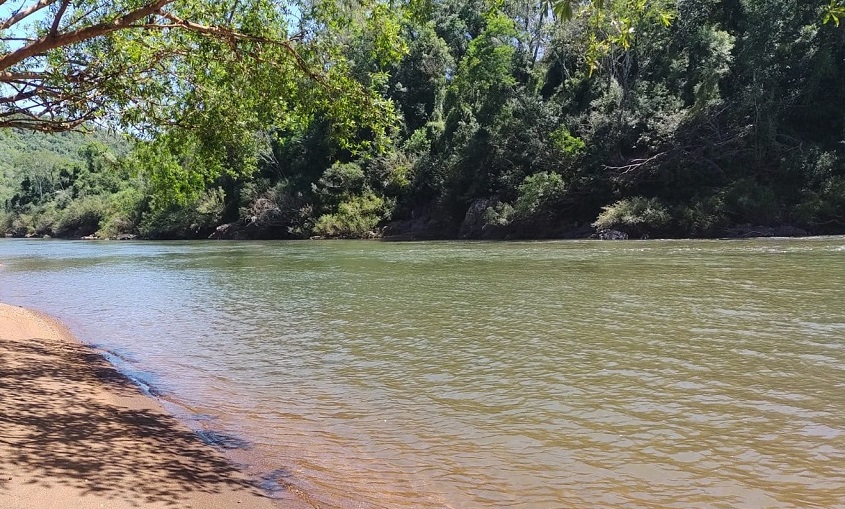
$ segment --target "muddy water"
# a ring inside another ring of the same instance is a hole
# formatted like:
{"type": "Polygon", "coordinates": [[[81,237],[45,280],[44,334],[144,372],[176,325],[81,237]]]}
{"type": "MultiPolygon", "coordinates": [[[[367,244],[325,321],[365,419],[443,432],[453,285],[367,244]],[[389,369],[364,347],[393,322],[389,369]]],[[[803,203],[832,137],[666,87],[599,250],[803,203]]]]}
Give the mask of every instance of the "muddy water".
{"type": "Polygon", "coordinates": [[[0,241],[0,300],[32,306],[62,317],[80,337],[113,353],[112,359],[170,403],[172,410],[278,492],[319,508],[562,508],[605,507],[690,508],[845,507],[845,238],[803,240],[396,244],[369,242],[231,243],[86,243],[51,241],[0,241]]]}

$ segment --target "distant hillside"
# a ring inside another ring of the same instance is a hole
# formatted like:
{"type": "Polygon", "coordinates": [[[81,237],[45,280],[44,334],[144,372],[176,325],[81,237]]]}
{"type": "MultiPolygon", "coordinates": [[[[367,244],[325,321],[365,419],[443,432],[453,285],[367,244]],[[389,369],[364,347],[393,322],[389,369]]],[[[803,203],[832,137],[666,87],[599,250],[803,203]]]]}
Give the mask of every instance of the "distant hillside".
{"type": "Polygon", "coordinates": [[[84,164],[85,158],[84,149],[93,144],[99,146],[119,159],[131,149],[129,143],[120,136],[97,129],[86,132],[72,132],[49,134],[12,129],[0,130],[0,205],[7,203],[18,191],[23,180],[27,178],[31,181],[44,180],[54,180],[61,170],[84,164]]]}
{"type": "Polygon", "coordinates": [[[128,152],[129,144],[120,136],[99,129],[88,132],[70,132],[49,134],[12,129],[0,130],[0,172],[7,172],[16,169],[18,163],[26,159],[39,156],[71,162],[80,162],[84,159],[80,154],[80,149],[93,142],[104,145],[117,156],[121,156],[128,152]]]}

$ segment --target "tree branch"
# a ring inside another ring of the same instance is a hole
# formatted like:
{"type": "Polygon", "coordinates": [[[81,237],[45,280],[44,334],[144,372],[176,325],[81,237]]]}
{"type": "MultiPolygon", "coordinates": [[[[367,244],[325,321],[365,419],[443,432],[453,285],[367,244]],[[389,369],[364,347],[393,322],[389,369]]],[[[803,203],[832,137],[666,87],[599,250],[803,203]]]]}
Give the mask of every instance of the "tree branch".
{"type": "MultiPolygon", "coordinates": [[[[335,91],[319,65],[313,66],[299,53],[298,42],[304,38],[303,34],[277,39],[273,37],[243,33],[228,26],[205,25],[184,19],[165,9],[176,0],[149,0],[130,12],[116,13],[102,21],[85,25],[78,24],[93,14],[89,9],[86,14],[74,11],[76,3],[70,0],[39,0],[25,11],[32,12],[50,5],[58,5],[47,32],[6,54],[0,53],[0,86],[6,90],[0,90],[0,128],[25,125],[40,131],[59,131],[71,129],[81,121],[99,116],[105,111],[131,106],[142,112],[145,108],[138,97],[146,97],[140,84],[155,74],[168,71],[160,64],[174,55],[184,55],[185,48],[169,49],[163,55],[156,51],[143,63],[131,60],[121,61],[74,60],[66,55],[54,67],[45,58],[51,51],[76,45],[123,30],[148,30],[160,32],[179,30],[193,33],[228,45],[238,58],[247,54],[256,64],[279,65],[283,60],[299,69],[308,79],[331,92],[335,91]],[[278,47],[279,52],[264,53],[263,48],[278,47]],[[104,99],[103,90],[110,87],[114,92],[104,99]],[[67,21],[68,11],[74,12],[67,21]]],[[[152,50],[142,39],[139,43],[152,50]]],[[[23,11],[14,18],[23,19],[23,11]]]]}
{"type": "Polygon", "coordinates": [[[32,5],[28,9],[19,10],[11,16],[4,22],[0,24],[0,30],[7,29],[36,12],[56,2],[58,0],[39,0],[38,2],[32,5]]]}
{"type": "Polygon", "coordinates": [[[30,44],[11,52],[0,58],[0,70],[4,70],[28,58],[45,53],[54,49],[84,41],[130,27],[136,22],[149,16],[160,12],[163,7],[175,0],[157,0],[156,2],[146,5],[117,18],[110,22],[100,23],[66,33],[54,35],[48,34],[30,44]]]}
{"type": "Polygon", "coordinates": [[[64,14],[69,4],[69,0],[63,0],[61,5],[55,17],[52,25],[50,31],[50,35],[54,37],[57,35],[59,25],[64,14]]]}

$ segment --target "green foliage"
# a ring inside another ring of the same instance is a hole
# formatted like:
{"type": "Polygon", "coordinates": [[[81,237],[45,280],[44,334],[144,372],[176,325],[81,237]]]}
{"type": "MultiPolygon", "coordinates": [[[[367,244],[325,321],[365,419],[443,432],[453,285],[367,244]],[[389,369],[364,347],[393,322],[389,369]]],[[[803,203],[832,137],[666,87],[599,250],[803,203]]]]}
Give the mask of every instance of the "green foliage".
{"type": "Polygon", "coordinates": [[[597,229],[619,229],[631,235],[637,235],[661,233],[669,224],[672,219],[668,209],[657,198],[647,198],[639,196],[620,200],[611,205],[606,206],[593,224],[597,229]]]}
{"type": "Polygon", "coordinates": [[[416,28],[418,32],[409,44],[409,50],[392,75],[392,89],[391,96],[396,102],[402,113],[406,133],[417,133],[427,122],[435,120],[442,115],[442,104],[445,96],[448,74],[452,72],[454,67],[454,60],[445,41],[437,35],[433,23],[429,22],[416,28]]]}
{"type": "Polygon", "coordinates": [[[192,238],[206,238],[222,221],[224,206],[224,193],[220,188],[206,191],[187,206],[183,207],[172,204],[165,208],[155,208],[143,216],[137,228],[143,237],[157,239],[192,238]]]}
{"type": "Polygon", "coordinates": [[[139,188],[125,188],[109,196],[105,209],[105,212],[99,223],[98,236],[102,238],[115,238],[122,234],[138,234],[138,226],[140,222],[147,203],[146,196],[139,188]]]}
{"type": "Polygon", "coordinates": [[[586,149],[586,143],[581,139],[572,135],[570,131],[563,125],[551,133],[550,140],[556,149],[566,156],[573,159],[583,155],[586,149]]]}
{"type": "Polygon", "coordinates": [[[102,196],[87,196],[81,199],[73,201],[67,208],[63,210],[53,225],[45,225],[36,227],[36,232],[40,234],[47,233],[50,229],[56,237],[79,237],[96,233],[99,229],[104,216],[104,212],[107,207],[102,196]]]}
{"type": "Polygon", "coordinates": [[[367,192],[361,195],[356,195],[340,203],[336,213],[324,214],[317,221],[314,227],[314,234],[327,237],[356,238],[365,237],[371,235],[379,223],[389,217],[388,213],[390,206],[384,199],[371,192],[367,192]]]}
{"type": "Polygon", "coordinates": [[[838,0],[830,0],[830,3],[823,9],[823,18],[822,22],[825,24],[834,23],[836,27],[840,27],[840,18],[845,17],[845,5],[841,4],[838,0]]]}
{"type": "Polygon", "coordinates": [[[711,196],[696,198],[688,206],[680,206],[680,210],[674,215],[679,218],[682,227],[689,235],[699,237],[708,237],[717,236],[730,225],[725,208],[724,198],[721,192],[711,196]]]}
{"type": "Polygon", "coordinates": [[[709,28],[702,28],[698,38],[703,46],[701,49],[704,56],[698,63],[698,81],[693,88],[695,99],[695,109],[699,110],[717,105],[720,101],[719,83],[730,71],[730,65],[733,59],[732,51],[734,47],[735,38],[725,31],[709,28]]]}
{"type": "Polygon", "coordinates": [[[0,209],[0,233],[12,232],[12,226],[15,219],[15,215],[13,213],[0,209]]]}
{"type": "Polygon", "coordinates": [[[268,236],[261,231],[267,231],[270,237],[301,237],[310,234],[313,221],[313,207],[305,201],[302,193],[296,191],[288,181],[284,180],[273,184],[266,180],[250,181],[240,192],[240,205],[239,216],[251,226],[260,230],[256,237],[268,236]]]}
{"type": "Polygon", "coordinates": [[[521,218],[530,218],[556,202],[562,199],[565,192],[565,185],[562,177],[556,173],[542,172],[527,177],[519,187],[519,195],[514,206],[515,216],[521,218]]]}
{"type": "MultiPolygon", "coordinates": [[[[76,235],[95,227],[102,237],[131,232],[151,238],[204,237],[221,223],[234,223],[249,237],[367,237],[391,217],[428,228],[426,235],[455,236],[470,214],[474,235],[503,238],[583,233],[583,224],[622,229],[632,235],[718,236],[738,225],[797,225],[814,233],[845,232],[845,40],[838,25],[843,9],[841,1],[741,0],[728,2],[648,0],[531,2],[475,0],[343,3],[320,0],[289,10],[263,0],[243,1],[173,3],[183,17],[250,36],[232,41],[185,30],[117,32],[65,51],[48,52],[45,65],[69,70],[70,57],[92,58],[110,78],[102,83],[108,103],[101,106],[108,122],[138,137],[131,146],[94,129],[86,138],[74,133],[41,137],[20,131],[0,130],[0,226],[5,233],[76,235]]],[[[109,2],[99,4],[94,17],[107,14],[109,2]]]]}
{"type": "Polygon", "coordinates": [[[783,207],[776,191],[773,187],[760,184],[749,179],[742,179],[736,181],[724,191],[725,208],[730,217],[741,223],[751,223],[757,225],[773,225],[783,221],[783,207]]]}
{"type": "MultiPolygon", "coordinates": [[[[641,34],[646,33],[653,27],[659,26],[664,28],[670,25],[677,15],[671,2],[667,0],[617,0],[605,3],[599,0],[593,0],[586,4],[582,14],[589,26],[584,58],[592,76],[603,65],[613,67],[619,66],[624,68],[630,65],[630,53],[640,48],[636,47],[643,42],[641,34]]],[[[567,0],[559,0],[558,5],[562,4],[567,6],[563,16],[568,19],[572,17],[571,2],[567,0]]]]}
{"type": "Polygon", "coordinates": [[[328,196],[342,197],[353,194],[358,194],[363,190],[365,183],[365,175],[360,165],[354,162],[346,163],[341,163],[337,162],[326,170],[316,185],[320,192],[328,196]]]}
{"type": "Polygon", "coordinates": [[[493,206],[489,207],[485,210],[484,221],[486,226],[490,226],[505,227],[509,225],[517,215],[516,210],[509,203],[498,202],[493,206]]]}

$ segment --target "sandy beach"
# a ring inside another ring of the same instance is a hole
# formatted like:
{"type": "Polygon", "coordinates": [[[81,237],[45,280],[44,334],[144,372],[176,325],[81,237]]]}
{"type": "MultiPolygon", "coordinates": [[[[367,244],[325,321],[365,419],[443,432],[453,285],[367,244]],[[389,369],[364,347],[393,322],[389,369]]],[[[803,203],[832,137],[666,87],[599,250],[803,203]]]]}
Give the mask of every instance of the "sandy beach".
{"type": "Polygon", "coordinates": [[[216,450],[204,443],[189,429],[167,413],[156,400],[146,396],[94,351],[78,342],[56,321],[26,309],[0,304],[0,509],[175,508],[209,509],[242,507],[260,509],[278,507],[278,503],[269,499],[216,450]]]}

